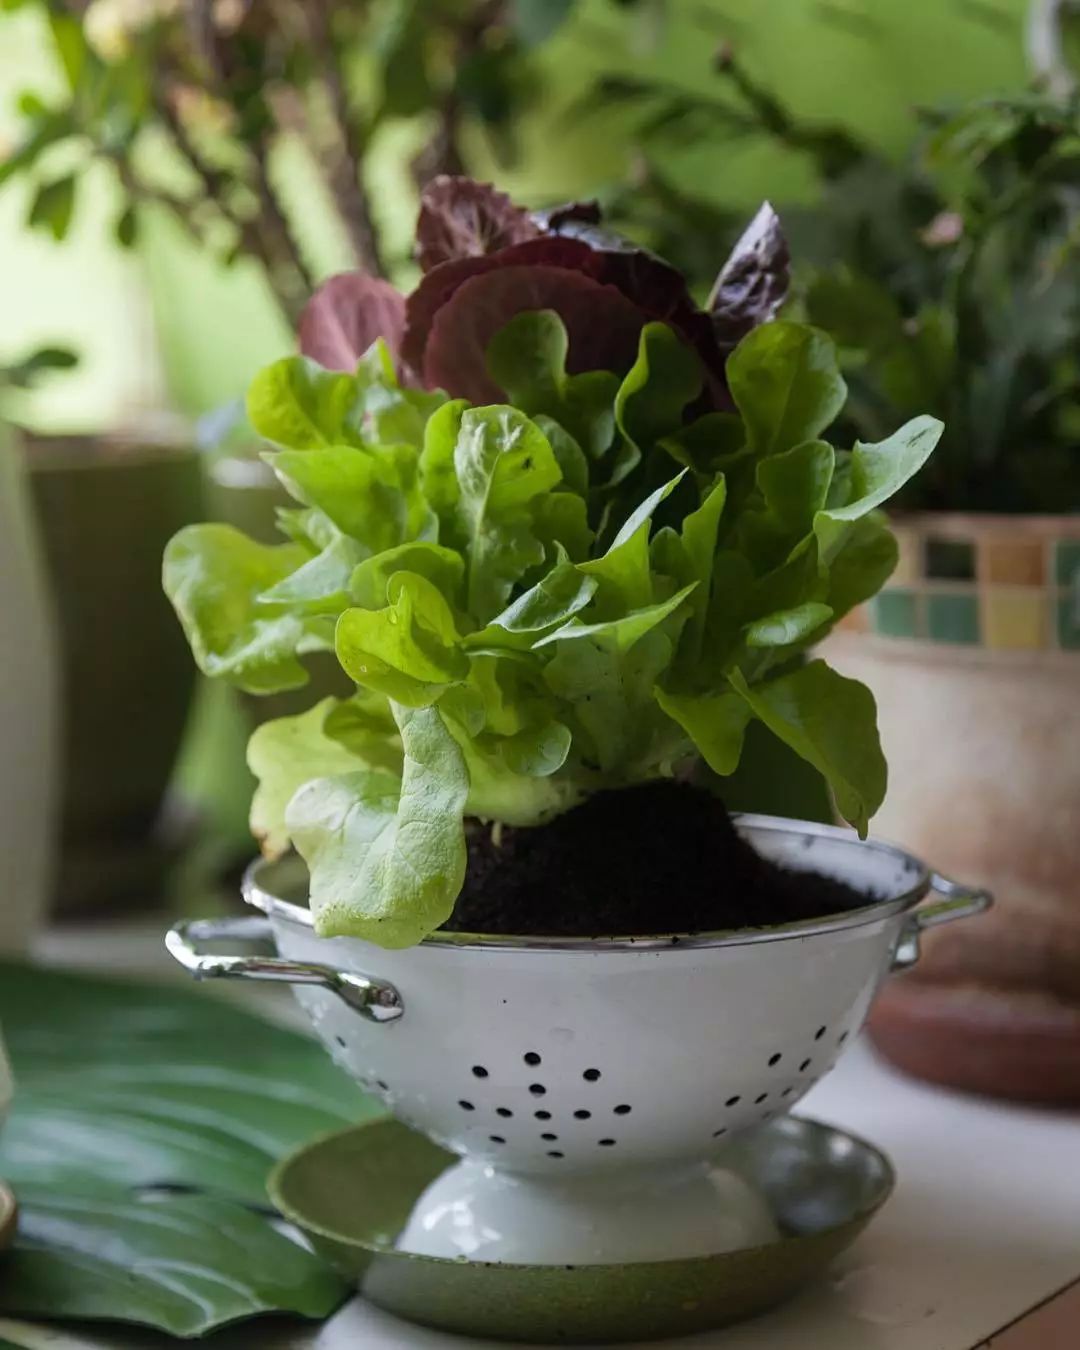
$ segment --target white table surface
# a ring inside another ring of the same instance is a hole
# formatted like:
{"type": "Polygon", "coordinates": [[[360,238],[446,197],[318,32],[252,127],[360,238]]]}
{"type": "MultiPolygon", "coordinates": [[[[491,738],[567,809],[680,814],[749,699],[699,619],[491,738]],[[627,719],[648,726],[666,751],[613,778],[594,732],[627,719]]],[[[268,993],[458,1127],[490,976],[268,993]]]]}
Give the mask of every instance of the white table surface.
{"type": "MultiPolygon", "coordinates": [[[[855,1044],[834,1072],[805,1098],[798,1111],[865,1136],[890,1154],[900,1178],[895,1194],[865,1234],[835,1266],[831,1278],[777,1310],[742,1326],[663,1343],[684,1350],[969,1350],[1080,1277],[1080,1115],[1012,1108],[914,1084],[882,1065],[864,1043],[855,1044]]],[[[222,1350],[453,1350],[497,1344],[416,1328],[355,1300],[322,1327],[306,1328],[264,1320],[214,1336],[212,1344],[222,1350]]],[[[49,937],[40,953],[45,959],[102,969],[165,973],[156,927],[143,924],[102,932],[69,930],[49,937]]],[[[0,1334],[33,1350],[155,1350],[177,1342],[138,1331],[91,1333],[33,1329],[0,1319],[0,1334]]],[[[1080,1348],[1080,1324],[1073,1344],[1080,1348]]]]}

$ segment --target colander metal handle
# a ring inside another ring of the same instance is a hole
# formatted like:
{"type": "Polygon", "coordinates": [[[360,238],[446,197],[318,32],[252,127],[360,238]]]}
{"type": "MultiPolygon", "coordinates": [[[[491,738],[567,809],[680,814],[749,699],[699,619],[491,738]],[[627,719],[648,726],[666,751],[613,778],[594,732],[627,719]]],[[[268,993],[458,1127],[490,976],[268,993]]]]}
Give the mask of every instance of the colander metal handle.
{"type": "Polygon", "coordinates": [[[400,994],[391,984],[354,973],[339,971],[325,965],[258,955],[230,955],[202,952],[201,944],[217,941],[267,942],[274,939],[270,923],[264,917],[252,916],[220,919],[198,919],[176,923],[167,934],[164,942],[169,953],[197,979],[238,978],[320,986],[335,994],[352,1009],[367,1019],[377,1023],[391,1022],[403,1016],[404,1006],[400,994]]]}
{"type": "Polygon", "coordinates": [[[924,930],[962,918],[978,914],[989,908],[993,902],[991,893],[985,889],[968,886],[934,872],[930,878],[931,890],[944,898],[915,909],[907,918],[893,957],[892,971],[906,970],[918,962],[920,951],[919,937],[924,930]]]}

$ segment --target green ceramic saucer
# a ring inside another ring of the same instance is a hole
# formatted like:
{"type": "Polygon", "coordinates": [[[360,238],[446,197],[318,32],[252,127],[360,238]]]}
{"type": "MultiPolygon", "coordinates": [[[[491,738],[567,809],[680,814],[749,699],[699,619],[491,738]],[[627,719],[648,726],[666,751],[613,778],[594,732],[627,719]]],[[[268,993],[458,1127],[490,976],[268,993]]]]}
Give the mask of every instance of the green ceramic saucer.
{"type": "Polygon", "coordinates": [[[724,1157],[760,1186],[774,1208],[783,1236],[777,1243],[716,1256],[629,1264],[553,1266],[499,1264],[423,1256],[396,1251],[393,1245],[419,1195],[456,1157],[392,1119],[367,1123],[322,1138],[299,1149],[279,1165],[268,1182],[272,1201],[340,1271],[357,1280],[363,1296],[383,1309],[419,1323],[473,1336],[552,1343],[608,1342],[677,1336],[719,1327],[776,1305],[821,1272],[851,1243],[886,1200],[894,1184],[893,1170],[883,1154],[857,1138],[811,1120],[783,1116],[729,1144],[724,1157]]]}

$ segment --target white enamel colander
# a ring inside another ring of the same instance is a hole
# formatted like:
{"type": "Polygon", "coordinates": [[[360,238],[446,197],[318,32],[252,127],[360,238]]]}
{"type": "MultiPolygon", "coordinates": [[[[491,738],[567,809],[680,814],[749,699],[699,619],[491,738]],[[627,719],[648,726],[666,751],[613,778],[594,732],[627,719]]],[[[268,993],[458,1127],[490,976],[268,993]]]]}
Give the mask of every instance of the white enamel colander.
{"type": "Polygon", "coordinates": [[[414,948],[390,951],[355,939],[317,937],[304,904],[306,877],[297,860],[252,865],[243,895],[262,917],[180,923],[167,935],[168,950],[196,976],[287,980],[335,1062],[406,1121],[464,1159],[436,1182],[402,1240],[410,1250],[516,1260],[627,1259],[636,1254],[692,1255],[769,1237],[757,1200],[732,1196],[730,1179],[718,1182],[716,1162],[731,1136],[795,1105],[856,1035],[884,976],[917,960],[919,930],[985,909],[989,895],[946,880],[900,849],[835,828],[790,820],[744,815],[736,826],[758,852],[787,867],[824,873],[876,898],[855,910],[783,927],[681,936],[587,939],[434,934],[414,948]],[[207,953],[207,943],[273,938],[278,957],[207,953]],[[932,891],[942,897],[915,908],[932,891]]]}

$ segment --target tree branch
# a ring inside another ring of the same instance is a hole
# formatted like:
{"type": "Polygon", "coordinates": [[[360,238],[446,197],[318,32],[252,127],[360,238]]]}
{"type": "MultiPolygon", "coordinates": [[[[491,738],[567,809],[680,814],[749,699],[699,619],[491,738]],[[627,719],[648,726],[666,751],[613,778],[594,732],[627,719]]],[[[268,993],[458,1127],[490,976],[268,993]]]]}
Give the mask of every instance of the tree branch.
{"type": "Polygon", "coordinates": [[[200,180],[205,194],[215,205],[222,215],[241,235],[244,230],[244,221],[236,214],[228,200],[230,177],[208,161],[191,137],[167,92],[161,93],[154,91],[154,105],[176,148],[193,174],[200,180]]]}
{"type": "Polygon", "coordinates": [[[326,0],[308,0],[309,27],[313,52],[319,67],[321,79],[329,99],[335,125],[335,144],[329,148],[321,164],[330,191],[347,232],[357,264],[374,276],[383,277],[385,273],[379,242],[372,216],[369,198],[362,181],[363,145],[349,101],[331,27],[331,10],[326,0]]]}
{"type": "Polygon", "coordinates": [[[294,327],[306,302],[314,288],[314,279],[293,236],[287,219],[278,202],[270,179],[267,144],[260,138],[249,146],[255,173],[255,189],[259,209],[257,217],[247,225],[247,231],[265,262],[270,282],[287,317],[294,327]]]}

